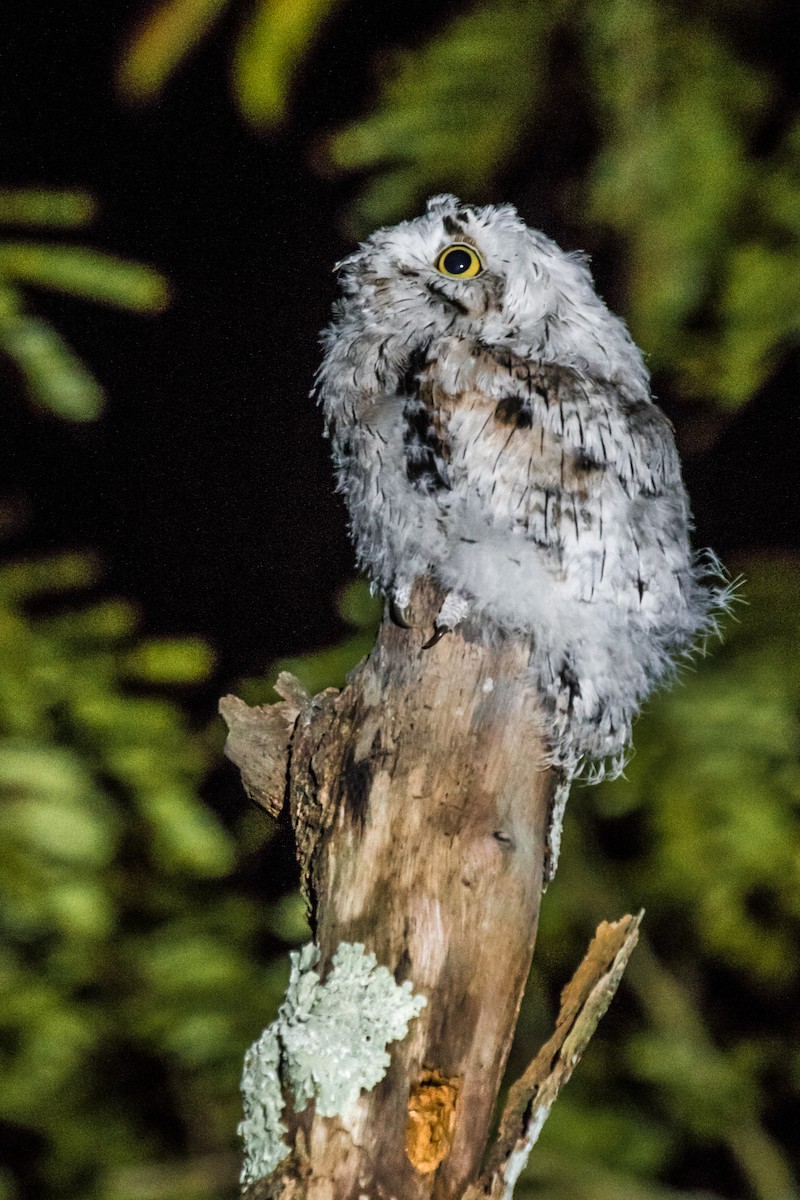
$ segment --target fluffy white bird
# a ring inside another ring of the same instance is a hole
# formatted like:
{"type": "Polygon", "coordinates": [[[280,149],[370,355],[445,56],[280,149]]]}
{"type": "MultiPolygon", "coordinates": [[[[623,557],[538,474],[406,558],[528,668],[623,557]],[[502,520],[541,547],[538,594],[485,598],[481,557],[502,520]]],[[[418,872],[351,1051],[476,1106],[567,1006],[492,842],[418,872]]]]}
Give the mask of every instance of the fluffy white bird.
{"type": "Polygon", "coordinates": [[[488,631],[521,631],[532,636],[531,673],[545,704],[553,760],[569,777],[582,770],[594,778],[621,770],[634,718],[643,700],[711,628],[728,595],[714,556],[694,559],[689,543],[690,515],[671,425],[653,401],[642,356],[623,324],[597,296],[584,256],[566,253],[543,234],[527,227],[511,206],[468,207],[449,194],[430,199],[425,216],[377,231],[338,267],[342,293],[323,339],[325,350],[318,386],[359,561],[401,620],[416,577],[429,575],[447,592],[432,641],[467,618],[488,631]]]}

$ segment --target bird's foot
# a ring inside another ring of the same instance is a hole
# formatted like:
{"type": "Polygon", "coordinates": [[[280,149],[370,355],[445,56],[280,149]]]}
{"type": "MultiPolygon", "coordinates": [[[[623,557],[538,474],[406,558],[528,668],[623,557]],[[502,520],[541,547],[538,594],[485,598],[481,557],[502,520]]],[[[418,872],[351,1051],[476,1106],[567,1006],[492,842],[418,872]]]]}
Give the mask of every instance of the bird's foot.
{"type": "Polygon", "coordinates": [[[405,629],[412,629],[413,625],[410,619],[410,614],[407,606],[401,606],[395,598],[389,599],[389,614],[392,621],[398,627],[405,629]]]}
{"type": "Polygon", "coordinates": [[[422,645],[422,649],[425,650],[429,649],[436,645],[447,633],[452,631],[450,627],[437,624],[433,633],[429,639],[422,645]]]}
{"type": "Polygon", "coordinates": [[[412,588],[412,584],[403,582],[397,585],[393,590],[389,600],[389,616],[393,623],[400,628],[407,629],[413,628],[409,606],[412,588]]]}
{"type": "Polygon", "coordinates": [[[437,617],[434,631],[430,638],[423,644],[422,649],[429,649],[436,645],[447,633],[455,629],[467,615],[471,606],[468,599],[456,592],[449,592],[437,617]]]}

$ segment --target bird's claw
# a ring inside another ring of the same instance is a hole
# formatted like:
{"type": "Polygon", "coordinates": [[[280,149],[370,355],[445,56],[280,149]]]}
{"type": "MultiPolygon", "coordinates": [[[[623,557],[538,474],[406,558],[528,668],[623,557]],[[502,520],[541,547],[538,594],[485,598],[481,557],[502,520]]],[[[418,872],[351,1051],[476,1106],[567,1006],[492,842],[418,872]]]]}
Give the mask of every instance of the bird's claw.
{"type": "Polygon", "coordinates": [[[429,649],[436,645],[446,634],[452,631],[450,626],[437,626],[429,639],[423,644],[422,649],[425,650],[429,649]]]}
{"type": "Polygon", "coordinates": [[[392,621],[396,626],[405,629],[411,629],[413,626],[410,620],[407,607],[400,604],[393,598],[389,602],[389,614],[392,621]]]}

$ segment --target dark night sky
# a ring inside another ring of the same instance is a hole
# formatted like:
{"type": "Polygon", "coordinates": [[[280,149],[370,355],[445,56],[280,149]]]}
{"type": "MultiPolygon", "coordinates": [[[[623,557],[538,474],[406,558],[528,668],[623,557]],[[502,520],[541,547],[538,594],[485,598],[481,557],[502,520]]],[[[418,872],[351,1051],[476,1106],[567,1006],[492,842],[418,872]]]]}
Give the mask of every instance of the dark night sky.
{"type": "MultiPolygon", "coordinates": [[[[31,412],[11,367],[1,366],[6,434],[0,442],[4,491],[29,496],[33,518],[16,549],[91,545],[106,559],[108,588],[139,601],[150,631],[204,633],[221,651],[220,684],[261,669],[276,655],[303,651],[337,636],[330,593],[353,573],[342,508],[334,496],[320,417],[308,395],[317,359],[317,332],[326,321],[335,285],[329,267],[349,247],[336,222],[352,186],[320,179],[308,166],[310,146],[321,131],[370,102],[374,52],[436,23],[447,6],[413,3],[396,12],[343,13],[303,71],[292,127],[271,143],[247,133],[227,97],[226,57],[240,14],[233,11],[219,39],[192,60],[154,111],[127,113],[114,99],[110,81],[115,53],[140,3],[70,6],[31,5],[17,15],[0,51],[2,183],[82,186],[96,192],[104,211],[97,230],[81,240],[159,265],[173,282],[176,303],[162,318],[141,318],[50,297],[31,297],[32,305],[52,318],[108,388],[108,414],[96,425],[76,427],[31,412]]],[[[796,464],[800,442],[797,401],[800,358],[788,355],[766,392],[726,430],[710,452],[686,461],[699,538],[732,559],[748,547],[797,547],[798,515],[796,464]]],[[[549,178],[564,172],[568,155],[585,153],[584,136],[573,130],[559,156],[540,147],[503,185],[526,219],[569,243],[571,231],[552,226],[546,198],[549,178]]],[[[603,256],[594,263],[603,289],[603,256]]]]}

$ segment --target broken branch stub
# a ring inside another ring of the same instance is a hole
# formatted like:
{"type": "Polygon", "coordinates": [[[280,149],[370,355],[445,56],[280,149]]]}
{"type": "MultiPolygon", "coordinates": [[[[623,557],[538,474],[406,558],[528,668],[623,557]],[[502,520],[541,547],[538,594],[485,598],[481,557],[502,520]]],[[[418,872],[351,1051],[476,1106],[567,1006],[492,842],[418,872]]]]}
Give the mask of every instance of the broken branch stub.
{"type": "Polygon", "coordinates": [[[643,911],[634,917],[628,915],[613,923],[605,921],[599,926],[583,960],[561,994],[560,1008],[553,1035],[541,1048],[519,1080],[511,1087],[495,1141],[489,1153],[481,1179],[476,1187],[468,1189],[463,1200],[504,1200],[512,1194],[514,1185],[561,1089],[571,1076],[599,1022],[612,1000],[637,940],[643,911]]]}
{"type": "MultiPolygon", "coordinates": [[[[231,697],[222,702],[231,733],[227,753],[240,766],[248,794],[275,813],[287,800],[319,955],[315,987],[327,987],[334,957],[342,946],[365,952],[426,1002],[410,1021],[408,1034],[389,1045],[390,1064],[383,1078],[336,1113],[318,1100],[322,1065],[306,1054],[307,1081],[300,1082],[281,1062],[286,1156],[264,1179],[246,1179],[249,1200],[352,1200],[365,1195],[371,1200],[460,1200],[483,1181],[482,1166],[488,1131],[532,956],[544,877],[550,815],[560,779],[548,762],[539,700],[528,681],[529,639],[521,637],[486,639],[467,625],[423,651],[441,598],[429,583],[420,583],[411,601],[418,626],[409,631],[384,621],[372,654],[355,669],[345,689],[311,698],[289,677],[279,679],[282,703],[253,711],[231,697]]],[[[369,1014],[361,1011],[353,1019],[367,1029],[369,1014]]]]}
{"type": "Polygon", "coordinates": [[[243,785],[249,797],[275,817],[279,815],[285,803],[290,741],[299,710],[283,702],[270,706],[249,707],[235,696],[229,694],[220,700],[219,709],[228,727],[228,735],[225,748],[226,755],[240,770],[243,785]]]}

